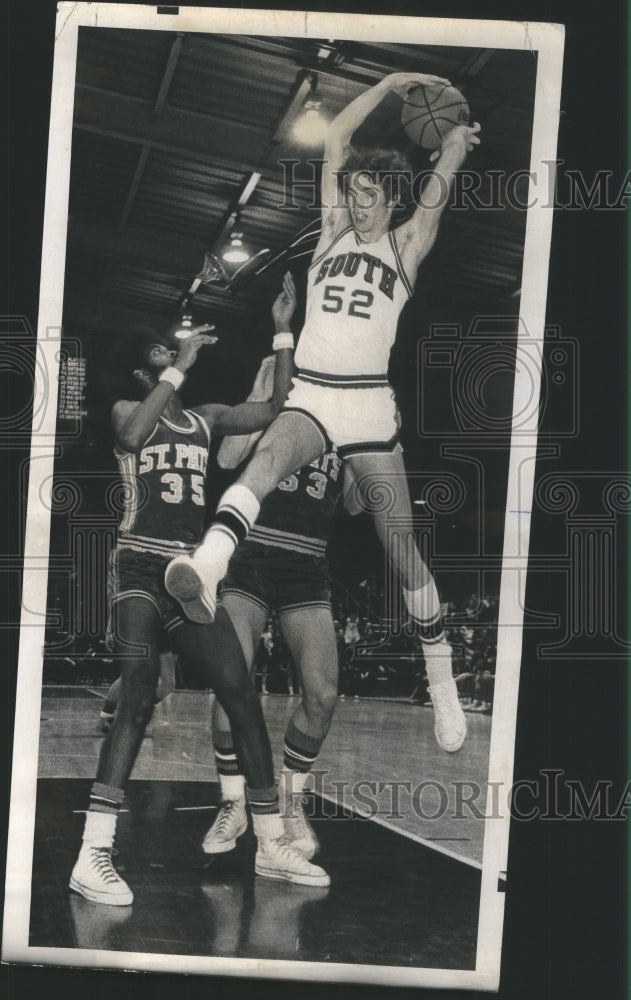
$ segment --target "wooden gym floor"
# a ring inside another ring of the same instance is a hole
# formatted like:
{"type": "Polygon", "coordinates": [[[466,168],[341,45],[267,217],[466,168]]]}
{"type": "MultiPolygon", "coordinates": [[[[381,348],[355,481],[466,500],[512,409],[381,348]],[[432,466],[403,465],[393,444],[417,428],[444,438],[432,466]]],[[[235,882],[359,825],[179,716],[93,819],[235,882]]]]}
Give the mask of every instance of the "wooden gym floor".
{"type": "MultiPolygon", "coordinates": [[[[106,689],[78,687],[47,687],[43,693],[31,915],[31,945],[145,953],[240,957],[462,969],[474,969],[484,823],[456,802],[458,782],[471,782],[485,788],[491,718],[468,713],[469,736],[462,750],[454,756],[441,752],[434,741],[432,709],[390,700],[345,698],[339,700],[333,724],[317,765],[319,773],[308,806],[322,848],[317,860],[331,875],[331,889],[305,888],[253,877],[254,839],[249,831],[231,853],[208,858],[199,846],[214,817],[220,796],[207,721],[212,694],[177,691],[156,709],[133,773],[118,828],[116,865],[135,892],[134,906],[118,908],[92,904],[68,890],[68,879],[79,847],[85,809],[99,749],[98,715],[106,689]],[[398,805],[393,801],[392,782],[409,782],[400,788],[398,805]]],[[[275,757],[279,761],[284,728],[297,700],[272,694],[262,699],[275,757]]],[[[476,804],[484,812],[484,793],[476,804]]]]}

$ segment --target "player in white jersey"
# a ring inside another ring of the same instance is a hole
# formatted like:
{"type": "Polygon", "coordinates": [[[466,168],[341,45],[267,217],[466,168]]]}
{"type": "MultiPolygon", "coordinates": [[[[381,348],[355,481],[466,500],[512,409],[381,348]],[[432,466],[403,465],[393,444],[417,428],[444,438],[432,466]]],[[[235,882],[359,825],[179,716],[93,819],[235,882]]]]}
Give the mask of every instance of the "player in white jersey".
{"type": "Polygon", "coordinates": [[[375,243],[359,246],[354,226],[350,225],[334,239],[330,246],[314,258],[309,270],[306,317],[296,355],[300,378],[320,384],[359,387],[387,382],[388,361],[395,337],[398,318],[412,291],[401,262],[394,231],[385,232],[375,243]],[[357,371],[360,362],[364,371],[357,371]]]}
{"type": "Polygon", "coordinates": [[[400,313],[411,292],[419,267],[435,241],[439,221],[454,175],[478,140],[479,125],[455,127],[445,136],[420,204],[409,219],[393,231],[390,226],[396,202],[391,193],[392,175],[408,166],[397,152],[380,150],[359,154],[348,146],[357,127],[392,92],[404,99],[414,86],[449,82],[426,74],[393,73],[354,101],[333,121],[326,140],[322,179],[322,231],[310,270],[306,318],[295,358],[299,372],[282,411],[264,434],[240,479],[222,496],[214,522],[196,552],[172,559],[165,577],[166,587],[196,621],[211,621],[215,612],[216,588],[225,575],[230,557],[257,517],[261,502],[284,478],[320,456],[334,444],[350,466],[362,505],[373,513],[377,533],[401,581],[408,611],[418,627],[424,650],[439,746],[451,752],[460,748],[467,733],[452,674],[450,646],[445,640],[436,585],[416,546],[400,540],[413,537],[411,507],[398,433],[398,412],[386,371],[400,313]],[[348,180],[347,198],[340,204],[338,183],[345,175],[348,180]],[[398,533],[388,530],[396,522],[398,533]]]}

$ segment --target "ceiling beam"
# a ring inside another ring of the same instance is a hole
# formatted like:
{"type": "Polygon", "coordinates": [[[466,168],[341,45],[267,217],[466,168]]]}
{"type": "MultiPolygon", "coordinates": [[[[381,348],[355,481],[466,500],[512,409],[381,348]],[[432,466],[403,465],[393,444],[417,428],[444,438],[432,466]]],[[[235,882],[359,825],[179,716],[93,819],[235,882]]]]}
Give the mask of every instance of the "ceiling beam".
{"type": "Polygon", "coordinates": [[[123,210],[117,228],[117,232],[121,233],[126,226],[138,191],[150,150],[149,146],[145,144],[141,148],[135,170],[123,210]]]}
{"type": "MultiPolygon", "coordinates": [[[[153,110],[154,115],[160,115],[164,108],[173,77],[180,55],[184,38],[184,33],[178,33],[171,46],[153,110]]],[[[148,158],[150,147],[147,143],[143,143],[126,201],[122,212],[117,231],[120,232],[126,227],[130,213],[136,198],[148,158]]]]}
{"type": "Polygon", "coordinates": [[[149,105],[142,100],[77,83],[75,94],[75,128],[192,157],[241,172],[256,169],[269,142],[269,132],[267,128],[166,106],[161,115],[155,115],[149,105]],[[217,148],[234,150],[234,157],[229,159],[215,155],[217,148]],[[218,140],[218,124],[222,129],[218,140]]]}
{"type": "Polygon", "coordinates": [[[158,115],[162,113],[166,102],[173,78],[180,56],[185,36],[183,32],[178,32],[173,42],[169,54],[155,104],[153,109],[154,113],[158,115]]]}

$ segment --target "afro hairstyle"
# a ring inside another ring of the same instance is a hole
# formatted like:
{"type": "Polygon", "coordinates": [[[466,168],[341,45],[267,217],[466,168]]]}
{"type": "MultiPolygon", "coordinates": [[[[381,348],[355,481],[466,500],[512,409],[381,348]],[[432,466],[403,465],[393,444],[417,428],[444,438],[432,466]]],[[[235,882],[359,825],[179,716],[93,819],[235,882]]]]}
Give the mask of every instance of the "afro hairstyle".
{"type": "Polygon", "coordinates": [[[144,397],[143,389],[134,376],[134,370],[147,367],[147,352],[152,345],[159,344],[171,349],[172,345],[168,336],[148,326],[138,326],[123,335],[116,343],[107,357],[104,373],[104,382],[108,398],[113,402],[119,399],[140,400],[144,397]]]}

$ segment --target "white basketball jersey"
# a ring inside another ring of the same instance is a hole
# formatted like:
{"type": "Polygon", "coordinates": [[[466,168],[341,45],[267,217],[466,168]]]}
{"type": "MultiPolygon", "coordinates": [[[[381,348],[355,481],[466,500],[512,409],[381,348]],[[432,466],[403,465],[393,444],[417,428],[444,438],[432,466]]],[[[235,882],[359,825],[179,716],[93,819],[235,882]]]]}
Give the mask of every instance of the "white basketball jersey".
{"type": "Polygon", "coordinates": [[[387,372],[390,352],[395,338],[399,315],[412,293],[412,289],[402,266],[394,232],[390,231],[373,243],[363,243],[357,239],[354,228],[350,225],[311,264],[308,277],[306,318],[295,355],[300,377],[323,384],[367,386],[387,384],[387,372]]]}

